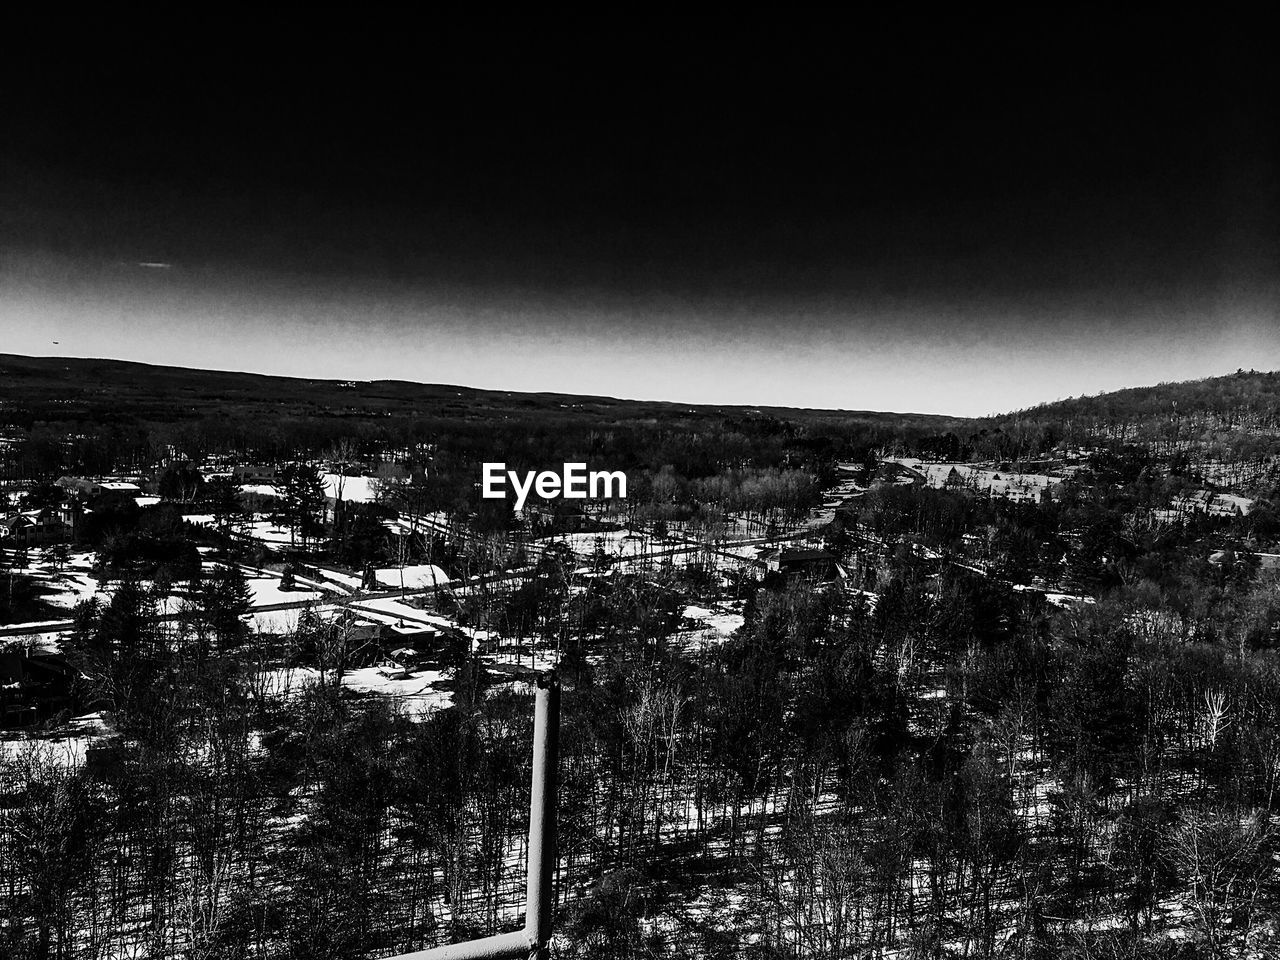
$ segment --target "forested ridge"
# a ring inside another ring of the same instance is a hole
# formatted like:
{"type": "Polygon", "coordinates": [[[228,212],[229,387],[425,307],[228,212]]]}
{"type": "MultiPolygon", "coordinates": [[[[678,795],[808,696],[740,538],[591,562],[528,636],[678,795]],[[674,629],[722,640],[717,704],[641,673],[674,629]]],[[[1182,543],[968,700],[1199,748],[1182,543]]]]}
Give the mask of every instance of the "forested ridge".
{"type": "Polygon", "coordinates": [[[1280,416],[1280,373],[1241,370],[1225,376],[1129,388],[1097,395],[1074,398],[1043,404],[1010,414],[1008,418],[1111,421],[1150,419],[1169,415],[1196,416],[1212,415],[1227,423],[1240,422],[1256,418],[1259,423],[1274,426],[1280,416]]]}
{"type": "Polygon", "coordinates": [[[1226,376],[1136,388],[1054,402],[975,422],[973,449],[981,456],[1032,458],[1066,447],[1122,447],[1131,443],[1162,457],[1178,457],[1209,469],[1209,480],[1219,480],[1225,485],[1247,485],[1265,477],[1267,466],[1280,450],[1280,373],[1242,370],[1226,376]]]}

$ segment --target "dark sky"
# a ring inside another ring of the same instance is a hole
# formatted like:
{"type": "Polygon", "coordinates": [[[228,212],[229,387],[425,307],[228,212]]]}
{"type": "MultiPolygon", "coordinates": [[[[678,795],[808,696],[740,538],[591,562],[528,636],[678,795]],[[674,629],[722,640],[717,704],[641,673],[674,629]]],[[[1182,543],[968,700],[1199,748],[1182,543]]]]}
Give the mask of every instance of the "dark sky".
{"type": "Polygon", "coordinates": [[[335,377],[384,377],[685,400],[982,413],[1116,386],[1280,365],[1277,79],[1260,23],[1064,17],[1048,23],[997,18],[725,27],[557,29],[539,21],[462,31],[388,22],[333,29],[321,40],[284,21],[229,32],[175,27],[167,37],[113,22],[56,51],[40,46],[0,68],[0,349],[335,377]]]}

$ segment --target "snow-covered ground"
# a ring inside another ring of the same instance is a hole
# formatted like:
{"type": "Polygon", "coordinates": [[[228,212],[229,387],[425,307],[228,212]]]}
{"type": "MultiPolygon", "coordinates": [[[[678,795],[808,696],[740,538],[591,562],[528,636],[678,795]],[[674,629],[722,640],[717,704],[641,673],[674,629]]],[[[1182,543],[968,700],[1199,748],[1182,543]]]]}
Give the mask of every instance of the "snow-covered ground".
{"type": "Polygon", "coordinates": [[[448,680],[447,672],[439,670],[402,670],[397,668],[376,666],[347,671],[342,680],[343,688],[357,693],[387,697],[401,705],[408,715],[417,716],[450,706],[453,702],[453,693],[436,689],[436,685],[448,680]]]}
{"type": "Polygon", "coordinates": [[[1020,584],[1012,584],[1012,590],[1019,592],[1035,592],[1042,593],[1046,601],[1055,606],[1063,608],[1078,604],[1096,604],[1096,598],[1084,595],[1050,591],[1045,591],[1037,587],[1020,584]]]}
{"type": "Polygon", "coordinates": [[[32,653],[45,654],[53,654],[61,652],[62,631],[41,629],[41,625],[11,625],[23,628],[23,632],[0,636],[0,650],[8,648],[29,648],[32,653]]]}
{"type": "Polygon", "coordinates": [[[498,667],[506,666],[539,671],[548,671],[558,667],[560,656],[557,651],[514,647],[500,648],[494,653],[484,655],[483,660],[493,666],[498,667]]]}
{"type": "Polygon", "coordinates": [[[52,606],[70,611],[80,602],[95,597],[104,602],[111,596],[91,573],[97,556],[91,552],[78,552],[70,555],[68,562],[60,569],[53,563],[47,550],[32,550],[27,568],[23,571],[39,584],[47,593],[42,594],[41,600],[52,606]]]}
{"type": "Polygon", "coordinates": [[[341,499],[348,502],[365,503],[374,501],[377,497],[377,486],[379,482],[376,478],[367,476],[343,476],[333,473],[324,473],[322,477],[326,496],[337,501],[339,485],[342,493],[341,499]]]}
{"type": "Polygon", "coordinates": [[[277,487],[271,484],[245,484],[240,487],[241,493],[251,494],[268,497],[282,497],[277,487]]]}
{"type": "Polygon", "coordinates": [[[633,558],[658,551],[671,549],[675,544],[653,537],[648,533],[623,529],[615,531],[571,533],[542,539],[535,543],[539,549],[562,544],[566,546],[577,556],[588,559],[595,556],[598,546],[606,557],[612,560],[633,558]]]}
{"type": "Polygon", "coordinates": [[[362,579],[359,575],[341,572],[320,566],[319,571],[321,584],[334,584],[346,592],[352,592],[359,589],[362,584],[362,579]]]}
{"type": "Polygon", "coordinates": [[[291,544],[294,540],[289,527],[275,523],[267,519],[259,518],[244,524],[241,528],[248,537],[259,541],[270,547],[278,547],[291,544]]]}
{"type": "Polygon", "coordinates": [[[380,587],[391,590],[402,589],[426,589],[451,583],[451,579],[441,567],[429,564],[408,565],[401,568],[379,568],[374,571],[380,587]]]}
{"type": "MultiPolygon", "coordinates": [[[[402,707],[408,715],[414,717],[453,705],[453,695],[450,691],[437,689],[437,685],[445,683],[450,679],[448,671],[433,669],[409,670],[385,666],[373,666],[346,671],[342,679],[343,688],[357,694],[385,697],[402,707]]],[[[319,671],[311,667],[278,667],[263,672],[259,681],[264,692],[269,696],[286,697],[298,694],[306,683],[316,683],[320,678],[319,671]]]]}
{"type": "Polygon", "coordinates": [[[320,676],[319,671],[311,667],[295,667],[284,666],[267,669],[258,675],[257,685],[267,697],[283,697],[297,694],[305,684],[317,682],[320,676]]]}
{"type": "Polygon", "coordinates": [[[1097,604],[1096,598],[1090,596],[1055,592],[1046,592],[1045,597],[1046,601],[1056,606],[1063,607],[1067,607],[1076,604],[1097,604]]]}
{"type": "Polygon", "coordinates": [[[266,574],[245,576],[252,595],[252,603],[254,607],[260,607],[288,603],[300,603],[317,602],[324,596],[319,590],[296,590],[286,591],[281,588],[281,577],[267,572],[266,574]]]}
{"type": "MultiPolygon", "coordinates": [[[[286,635],[294,631],[304,611],[303,609],[285,609],[268,611],[254,611],[248,621],[250,625],[255,631],[268,634],[286,635]]],[[[311,608],[311,612],[323,618],[335,615],[340,608],[331,604],[319,604],[311,608]]]]}
{"type": "MultiPolygon", "coordinates": [[[[283,546],[290,545],[294,540],[288,527],[274,523],[258,514],[251,521],[237,525],[236,530],[246,537],[260,542],[270,549],[278,549],[283,546]]],[[[212,528],[217,525],[213,515],[196,514],[188,515],[185,519],[193,524],[212,528]]]]}
{"type": "Polygon", "coordinates": [[[95,712],[75,717],[51,734],[38,737],[12,735],[0,740],[0,756],[9,759],[19,759],[26,753],[36,754],[42,760],[48,760],[67,767],[78,766],[84,762],[89,747],[109,732],[101,714],[95,712]]]}
{"type": "Polygon", "coordinates": [[[681,615],[686,619],[692,620],[724,636],[730,635],[743,626],[744,618],[740,610],[742,604],[737,604],[738,610],[724,609],[713,610],[694,605],[686,606],[681,615]]]}

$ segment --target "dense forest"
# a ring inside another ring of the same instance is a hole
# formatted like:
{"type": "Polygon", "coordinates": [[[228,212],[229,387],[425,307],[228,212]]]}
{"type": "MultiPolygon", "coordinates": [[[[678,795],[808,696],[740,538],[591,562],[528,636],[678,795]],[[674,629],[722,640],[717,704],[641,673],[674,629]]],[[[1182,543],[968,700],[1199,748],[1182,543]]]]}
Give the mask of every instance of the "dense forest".
{"type": "MultiPolygon", "coordinates": [[[[530,669],[554,665],[564,687],[554,954],[566,958],[1173,958],[1274,956],[1280,933],[1280,660],[1278,376],[1254,373],[1075,400],[984,421],[838,412],[696,408],[395,385],[280,383],[239,375],[158,373],[152,384],[108,363],[60,377],[52,362],[3,357],[0,366],[28,372],[1,387],[6,481],[21,506],[54,499],[60,473],[152,475],[165,487],[144,507],[98,498],[69,550],[89,553],[107,590],[79,604],[59,639],[74,702],[0,744],[0,955],[28,960],[134,957],[381,957],[516,927],[522,910],[531,722],[530,669]],[[352,626],[359,592],[334,616],[306,608],[286,630],[256,627],[247,577],[256,567],[326,565],[352,570],[394,561],[385,522],[432,523],[413,551],[457,579],[427,610],[454,630],[429,662],[449,701],[425,712],[349,685],[350,674],[386,653],[352,626]],[[595,549],[555,541],[546,516],[485,512],[474,491],[480,459],[533,467],[575,459],[635,472],[634,494],[591,517],[595,549]],[[426,467],[368,502],[326,512],[314,460],[396,456],[426,467]],[[1054,474],[1053,494],[1032,502],[921,480],[910,457],[1054,474]],[[281,499],[269,509],[196,468],[207,461],[280,463],[281,499]],[[274,554],[235,531],[270,509],[295,537],[274,554]],[[749,551],[802,543],[829,565],[789,570],[749,551]],[[54,733],[90,710],[100,728],[73,757],[54,733]],[[1186,506],[1198,491],[1229,493],[1248,508],[1215,513],[1186,506]],[[607,555],[604,538],[624,531],[657,546],[637,555],[607,555]]],[[[4,552],[11,592],[29,568],[12,545],[4,552]]]]}

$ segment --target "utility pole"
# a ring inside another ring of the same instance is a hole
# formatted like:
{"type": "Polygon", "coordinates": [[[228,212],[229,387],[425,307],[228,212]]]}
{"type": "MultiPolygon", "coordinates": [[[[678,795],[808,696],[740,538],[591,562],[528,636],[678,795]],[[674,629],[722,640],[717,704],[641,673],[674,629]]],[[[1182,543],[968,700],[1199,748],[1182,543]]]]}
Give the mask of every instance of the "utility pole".
{"type": "Polygon", "coordinates": [[[548,960],[554,902],[553,873],[556,861],[556,809],[558,789],[559,682],[554,671],[538,674],[535,701],[535,722],[532,766],[529,838],[528,842],[525,925],[522,930],[461,943],[451,944],[398,956],[390,960],[548,960]]]}

